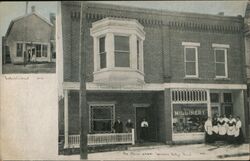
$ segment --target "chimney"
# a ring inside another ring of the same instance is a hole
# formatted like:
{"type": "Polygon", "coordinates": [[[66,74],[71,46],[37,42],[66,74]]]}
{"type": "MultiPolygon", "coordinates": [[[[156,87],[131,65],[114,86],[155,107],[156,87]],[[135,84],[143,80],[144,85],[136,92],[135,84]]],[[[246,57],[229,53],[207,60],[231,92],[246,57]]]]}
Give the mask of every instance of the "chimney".
{"type": "Polygon", "coordinates": [[[32,6],[31,9],[32,13],[35,12],[35,6],[32,6]]]}
{"type": "Polygon", "coordinates": [[[219,12],[218,15],[223,16],[224,16],[224,12],[219,12]]]}

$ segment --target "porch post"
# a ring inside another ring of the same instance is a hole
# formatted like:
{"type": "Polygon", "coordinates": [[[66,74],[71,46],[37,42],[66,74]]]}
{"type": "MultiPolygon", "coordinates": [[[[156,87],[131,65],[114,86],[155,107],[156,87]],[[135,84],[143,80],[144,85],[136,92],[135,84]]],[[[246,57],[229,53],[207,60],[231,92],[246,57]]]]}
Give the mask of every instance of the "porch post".
{"type": "Polygon", "coordinates": [[[207,107],[208,113],[208,117],[212,117],[211,114],[211,106],[210,95],[210,91],[208,88],[207,93],[207,103],[208,109],[207,107]]]}
{"type": "Polygon", "coordinates": [[[132,130],[132,134],[131,132],[132,136],[132,145],[135,145],[135,138],[134,127],[132,130]]]}
{"type": "Polygon", "coordinates": [[[68,148],[69,144],[68,143],[68,90],[66,90],[68,89],[64,90],[64,135],[65,139],[63,140],[65,140],[64,144],[64,148],[68,148]]]}

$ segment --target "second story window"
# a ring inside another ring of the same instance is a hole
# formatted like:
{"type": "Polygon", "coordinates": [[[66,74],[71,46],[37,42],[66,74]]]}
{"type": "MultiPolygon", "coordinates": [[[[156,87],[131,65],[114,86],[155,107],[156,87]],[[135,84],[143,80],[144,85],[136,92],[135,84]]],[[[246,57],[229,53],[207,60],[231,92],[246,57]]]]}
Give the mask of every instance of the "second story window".
{"type": "Polygon", "coordinates": [[[127,36],[114,36],[114,40],[115,46],[114,44],[115,52],[115,67],[130,67],[130,60],[129,43],[129,37],[127,36]]]}
{"type": "Polygon", "coordinates": [[[185,71],[185,77],[198,77],[198,51],[197,47],[201,44],[197,43],[194,43],[184,42],[181,44],[184,45],[184,55],[185,71]]]}
{"type": "Polygon", "coordinates": [[[99,48],[100,62],[100,68],[103,69],[101,68],[106,68],[106,58],[105,43],[105,37],[101,37],[100,39],[99,37],[99,48]]]}
{"type": "Polygon", "coordinates": [[[215,68],[215,72],[216,78],[226,78],[228,77],[227,60],[227,48],[229,47],[228,45],[214,44],[213,43],[214,52],[215,68]]]}

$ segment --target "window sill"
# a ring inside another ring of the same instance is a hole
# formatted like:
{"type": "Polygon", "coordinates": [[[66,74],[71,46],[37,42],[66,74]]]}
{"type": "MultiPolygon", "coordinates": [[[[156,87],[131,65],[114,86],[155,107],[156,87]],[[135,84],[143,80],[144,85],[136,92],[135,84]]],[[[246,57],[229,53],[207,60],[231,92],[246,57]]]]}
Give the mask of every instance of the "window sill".
{"type": "Polygon", "coordinates": [[[184,77],[185,80],[202,80],[198,77],[184,77]]]}
{"type": "Polygon", "coordinates": [[[232,80],[229,78],[214,78],[214,80],[218,80],[227,81],[232,80]]]}

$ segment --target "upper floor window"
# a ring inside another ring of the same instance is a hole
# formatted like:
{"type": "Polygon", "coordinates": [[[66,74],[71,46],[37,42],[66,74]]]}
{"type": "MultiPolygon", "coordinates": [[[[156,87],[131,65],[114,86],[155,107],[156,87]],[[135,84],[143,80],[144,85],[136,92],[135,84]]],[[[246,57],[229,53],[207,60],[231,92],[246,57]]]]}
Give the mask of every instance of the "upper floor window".
{"type": "Polygon", "coordinates": [[[23,44],[21,43],[17,43],[16,54],[17,57],[22,57],[23,49],[23,44]]]}
{"type": "Polygon", "coordinates": [[[182,44],[184,47],[184,55],[185,71],[185,77],[198,77],[198,46],[200,46],[200,44],[199,43],[183,42],[182,44]]]}
{"type": "Polygon", "coordinates": [[[100,62],[100,66],[101,70],[102,68],[106,68],[106,60],[107,62],[106,58],[105,43],[105,37],[101,37],[100,39],[99,37],[99,50],[100,62]]]}
{"type": "Polygon", "coordinates": [[[216,78],[227,78],[228,76],[227,59],[227,48],[229,48],[229,45],[215,44],[212,45],[214,49],[215,68],[215,72],[216,78]]]}
{"type": "Polygon", "coordinates": [[[115,52],[115,67],[130,67],[130,55],[129,48],[130,50],[129,45],[129,37],[127,36],[114,36],[114,42],[115,46],[114,44],[115,52]]]}

